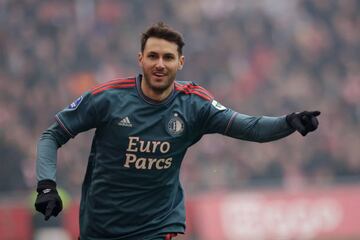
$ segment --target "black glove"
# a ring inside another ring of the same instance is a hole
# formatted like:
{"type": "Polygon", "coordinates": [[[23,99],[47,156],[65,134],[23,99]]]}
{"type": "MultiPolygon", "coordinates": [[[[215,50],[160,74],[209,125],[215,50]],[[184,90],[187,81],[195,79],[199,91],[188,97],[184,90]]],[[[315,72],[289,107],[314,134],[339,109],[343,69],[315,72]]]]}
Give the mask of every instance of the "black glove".
{"type": "Polygon", "coordinates": [[[37,189],[38,194],[35,203],[35,209],[39,212],[41,212],[45,217],[46,222],[51,216],[55,217],[59,214],[63,207],[62,205],[62,201],[56,189],[56,184],[54,181],[46,179],[47,180],[42,180],[38,182],[37,189]]]}
{"type": "Polygon", "coordinates": [[[303,111],[303,112],[292,113],[286,116],[286,120],[290,127],[297,131],[301,133],[302,136],[306,136],[308,133],[313,131],[317,129],[319,123],[316,117],[320,115],[320,111],[310,111],[312,112],[307,111],[303,111]]]}

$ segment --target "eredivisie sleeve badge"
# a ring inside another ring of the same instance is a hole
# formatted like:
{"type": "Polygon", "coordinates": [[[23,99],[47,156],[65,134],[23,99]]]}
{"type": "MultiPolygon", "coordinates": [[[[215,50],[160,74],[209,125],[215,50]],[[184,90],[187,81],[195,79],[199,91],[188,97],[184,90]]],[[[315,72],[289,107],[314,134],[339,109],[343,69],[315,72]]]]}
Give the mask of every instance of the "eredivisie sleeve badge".
{"type": "Polygon", "coordinates": [[[83,96],[81,96],[78,98],[67,107],[67,110],[73,110],[77,109],[78,105],[79,106],[83,99],[83,96]]]}

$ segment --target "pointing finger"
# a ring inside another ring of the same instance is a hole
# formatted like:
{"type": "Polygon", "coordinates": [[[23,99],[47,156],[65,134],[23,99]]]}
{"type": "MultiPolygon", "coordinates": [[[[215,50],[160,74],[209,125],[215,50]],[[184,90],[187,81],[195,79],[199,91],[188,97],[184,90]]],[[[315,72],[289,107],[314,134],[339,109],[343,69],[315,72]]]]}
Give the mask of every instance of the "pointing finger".
{"type": "Polygon", "coordinates": [[[310,113],[312,114],[311,115],[315,117],[320,115],[322,113],[319,111],[314,111],[310,113]]]}

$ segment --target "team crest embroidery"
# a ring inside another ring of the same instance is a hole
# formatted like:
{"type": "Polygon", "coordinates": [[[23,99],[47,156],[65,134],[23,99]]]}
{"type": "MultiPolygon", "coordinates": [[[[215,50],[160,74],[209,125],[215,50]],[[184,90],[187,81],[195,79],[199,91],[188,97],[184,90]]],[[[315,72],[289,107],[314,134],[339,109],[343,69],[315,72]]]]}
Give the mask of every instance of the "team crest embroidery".
{"type": "Polygon", "coordinates": [[[215,100],[213,100],[212,103],[213,106],[217,109],[221,111],[221,110],[225,110],[227,108],[225,107],[221,104],[215,100]]]}
{"type": "Polygon", "coordinates": [[[184,130],[185,126],[183,121],[178,115],[178,113],[175,113],[173,117],[172,117],[168,123],[167,128],[168,132],[173,136],[178,136],[182,134],[184,130]]]}
{"type": "Polygon", "coordinates": [[[83,96],[81,96],[78,98],[72,103],[68,106],[68,110],[74,110],[79,106],[83,99],[83,96]]]}

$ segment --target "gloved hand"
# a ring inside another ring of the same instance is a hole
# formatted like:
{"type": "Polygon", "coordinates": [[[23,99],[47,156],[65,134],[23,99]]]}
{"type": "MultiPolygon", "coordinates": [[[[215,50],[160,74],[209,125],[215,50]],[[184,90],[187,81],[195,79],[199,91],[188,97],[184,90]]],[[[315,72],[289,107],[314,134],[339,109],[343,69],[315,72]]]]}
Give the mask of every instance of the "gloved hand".
{"type": "Polygon", "coordinates": [[[51,216],[52,216],[56,217],[60,212],[63,208],[62,201],[56,189],[56,184],[53,180],[45,179],[47,180],[42,180],[38,182],[37,189],[38,194],[35,203],[35,209],[39,212],[41,212],[45,217],[46,222],[51,216]]]}
{"type": "Polygon", "coordinates": [[[306,136],[309,132],[315,131],[317,128],[319,123],[316,117],[320,115],[320,111],[304,111],[302,112],[292,113],[286,116],[286,120],[290,127],[297,131],[301,133],[302,136],[306,136]]]}

